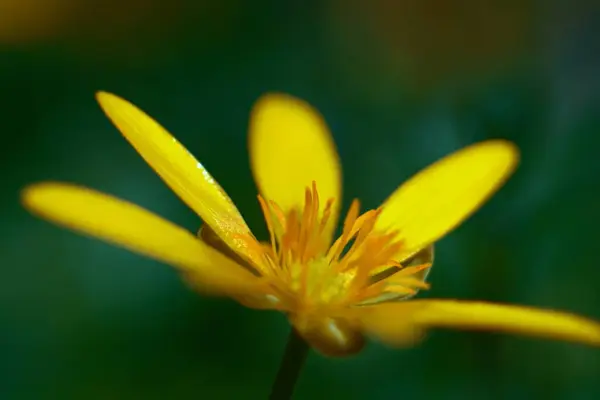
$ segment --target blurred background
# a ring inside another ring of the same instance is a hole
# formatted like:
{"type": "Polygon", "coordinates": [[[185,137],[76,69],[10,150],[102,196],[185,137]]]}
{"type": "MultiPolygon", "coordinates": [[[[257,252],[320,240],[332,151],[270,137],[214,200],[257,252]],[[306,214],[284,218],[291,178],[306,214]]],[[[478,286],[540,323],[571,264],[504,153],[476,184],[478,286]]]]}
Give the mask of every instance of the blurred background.
{"type": "MultiPolygon", "coordinates": [[[[18,205],[18,190],[30,182],[49,179],[80,183],[134,201],[194,231],[200,225],[198,218],[174,196],[104,117],[93,97],[95,90],[109,90],[134,102],[160,121],[198,157],[233,198],[251,227],[261,236],[265,233],[249,168],[246,141],[248,115],[252,103],[266,91],[285,91],[309,101],[323,113],[333,132],[344,167],[345,205],[359,196],[367,207],[375,207],[403,180],[441,156],[476,141],[496,137],[514,140],[522,150],[522,164],[513,179],[477,214],[438,245],[437,261],[430,277],[432,290],[420,296],[488,300],[562,309],[600,319],[600,275],[598,265],[600,107],[600,3],[596,0],[419,0],[324,0],[320,1],[268,0],[0,0],[0,165],[2,173],[0,192],[0,399],[265,399],[281,356],[289,328],[283,315],[245,309],[233,302],[196,296],[169,267],[60,229],[30,216],[18,205]]],[[[389,350],[374,342],[355,358],[335,360],[312,354],[297,389],[297,398],[394,399],[534,398],[555,399],[600,399],[600,349],[500,334],[435,331],[421,346],[407,350],[389,350]]]]}

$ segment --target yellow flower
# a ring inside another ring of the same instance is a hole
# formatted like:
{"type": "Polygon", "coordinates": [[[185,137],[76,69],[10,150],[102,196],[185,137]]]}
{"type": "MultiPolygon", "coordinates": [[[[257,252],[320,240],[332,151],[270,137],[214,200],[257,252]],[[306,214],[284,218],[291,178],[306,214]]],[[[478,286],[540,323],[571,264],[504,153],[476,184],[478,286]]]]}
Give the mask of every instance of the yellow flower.
{"type": "Polygon", "coordinates": [[[518,152],[513,144],[500,140],[482,142],[465,148],[438,161],[403,184],[377,209],[360,214],[358,200],[353,202],[343,222],[341,235],[334,239],[341,203],[341,169],[334,145],[323,118],[307,104],[290,96],[275,94],[266,95],[256,103],[251,115],[249,145],[252,169],[260,194],[258,198],[270,233],[270,242],[258,242],[230,198],[200,163],[160,125],[133,105],[114,95],[101,92],[96,97],[107,115],[130,143],[180,198],[205,222],[197,236],[134,204],[75,185],[48,182],[31,185],[22,192],[22,203],[33,213],[74,230],[111,242],[178,268],[187,281],[203,293],[229,296],[248,307],[278,310],[285,313],[298,332],[315,348],[325,355],[340,356],[356,353],[363,347],[365,335],[375,336],[387,344],[401,346],[414,344],[428,328],[439,327],[498,330],[600,345],[600,325],[578,316],[523,307],[450,300],[407,300],[420,290],[429,288],[425,278],[433,260],[433,244],[476,210],[512,173],[518,161],[518,152]]]}

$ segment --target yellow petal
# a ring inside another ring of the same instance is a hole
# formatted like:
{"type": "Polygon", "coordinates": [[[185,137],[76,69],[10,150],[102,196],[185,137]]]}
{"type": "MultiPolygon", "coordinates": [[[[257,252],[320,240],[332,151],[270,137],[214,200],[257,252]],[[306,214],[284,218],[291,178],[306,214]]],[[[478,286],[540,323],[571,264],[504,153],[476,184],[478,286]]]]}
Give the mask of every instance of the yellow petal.
{"type": "Polygon", "coordinates": [[[341,196],[341,169],[337,152],[327,126],[321,115],[307,103],[293,97],[281,94],[268,94],[258,100],[253,109],[250,122],[249,147],[252,171],[262,196],[268,200],[273,200],[286,212],[294,208],[303,206],[305,198],[305,189],[316,182],[320,200],[321,213],[328,199],[335,199],[328,225],[328,232],[332,233],[337,223],[341,196]]]}
{"type": "Polygon", "coordinates": [[[427,245],[433,243],[459,224],[479,208],[505,181],[514,170],[518,162],[518,150],[512,143],[501,140],[490,140],[469,146],[442,159],[418,173],[399,187],[383,204],[383,210],[377,222],[376,229],[385,230],[398,230],[404,242],[404,246],[397,256],[396,261],[402,261],[427,245]]]}
{"type": "Polygon", "coordinates": [[[98,238],[176,267],[186,274],[204,283],[208,292],[228,292],[244,290],[256,284],[256,278],[250,273],[196,238],[192,233],[136,205],[93,190],[64,183],[45,182],[28,186],[22,193],[22,201],[25,207],[34,214],[58,224],[87,235],[98,238]]]}
{"type": "Polygon", "coordinates": [[[370,307],[372,310],[365,310],[361,320],[364,329],[378,337],[384,342],[393,345],[407,345],[419,339],[427,328],[447,328],[477,330],[496,331],[583,343],[600,347],[600,323],[569,313],[518,306],[451,300],[418,300],[401,303],[388,303],[370,307]]]}
{"type": "Polygon", "coordinates": [[[99,91],[97,100],[109,118],[130,143],[171,189],[211,227],[227,245],[239,253],[246,255],[247,244],[244,238],[252,237],[250,231],[241,215],[229,197],[202,165],[172,136],[159,124],[134,105],[115,95],[99,91]]]}

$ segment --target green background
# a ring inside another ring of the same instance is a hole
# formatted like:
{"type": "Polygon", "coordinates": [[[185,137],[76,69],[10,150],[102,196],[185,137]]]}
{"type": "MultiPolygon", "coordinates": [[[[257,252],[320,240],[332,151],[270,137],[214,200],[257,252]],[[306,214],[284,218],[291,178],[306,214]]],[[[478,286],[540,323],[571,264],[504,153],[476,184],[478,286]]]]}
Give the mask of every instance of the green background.
{"type": "MultiPolygon", "coordinates": [[[[443,155],[476,141],[499,137],[515,141],[522,150],[522,164],[512,180],[474,217],[439,243],[436,264],[429,278],[433,289],[419,296],[487,300],[562,309],[600,319],[600,275],[598,268],[600,101],[598,1],[465,1],[290,1],[93,1],[65,8],[65,16],[34,35],[11,35],[0,29],[0,163],[2,174],[0,196],[0,399],[265,399],[290,329],[282,315],[245,309],[231,301],[200,297],[187,288],[172,269],[94,240],[80,237],[29,216],[18,204],[18,191],[29,182],[52,179],[79,183],[131,200],[195,232],[201,222],[160,180],[103,116],[93,97],[95,90],[108,90],[129,99],[155,117],[195,154],[228,192],[259,237],[265,233],[249,168],[246,141],[248,114],[253,102],[266,91],[283,91],[306,99],[321,111],[331,127],[343,163],[345,207],[357,196],[367,208],[376,207],[401,181],[443,155]]],[[[297,398],[390,399],[436,398],[600,399],[600,349],[502,334],[435,331],[417,348],[393,351],[373,342],[357,357],[331,360],[312,353],[297,389],[297,398]]],[[[36,17],[10,28],[26,34],[52,15],[40,2],[27,11],[36,17]]],[[[18,9],[0,9],[0,24],[17,19],[18,9]]]]}

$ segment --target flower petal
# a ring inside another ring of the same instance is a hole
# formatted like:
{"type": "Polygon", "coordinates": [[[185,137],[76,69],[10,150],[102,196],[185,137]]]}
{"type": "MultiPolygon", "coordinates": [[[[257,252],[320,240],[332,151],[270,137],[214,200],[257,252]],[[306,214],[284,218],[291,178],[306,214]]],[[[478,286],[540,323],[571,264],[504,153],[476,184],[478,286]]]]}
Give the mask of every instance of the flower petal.
{"type": "Polygon", "coordinates": [[[418,173],[399,187],[382,205],[382,212],[377,221],[376,230],[398,230],[404,245],[396,258],[398,262],[406,259],[424,247],[438,240],[478,209],[506,180],[516,167],[518,160],[518,150],[513,143],[501,140],[490,140],[469,146],[442,159],[418,173]]]}
{"type": "Polygon", "coordinates": [[[498,331],[583,343],[600,347],[600,323],[569,313],[518,306],[453,300],[417,300],[403,303],[388,303],[365,308],[361,321],[363,328],[387,343],[393,345],[405,345],[415,343],[427,328],[447,328],[498,331]]]}
{"type": "MultiPolygon", "coordinates": [[[[393,283],[400,278],[399,274],[406,271],[410,267],[429,265],[429,267],[408,275],[418,282],[425,282],[433,264],[434,258],[434,245],[429,245],[402,262],[402,268],[398,267],[390,267],[375,274],[370,277],[370,282],[372,285],[383,281],[393,283]]],[[[380,295],[366,300],[359,303],[359,305],[371,305],[391,301],[407,300],[418,294],[420,288],[411,287],[412,291],[410,294],[401,294],[384,290],[380,295]]]]}
{"type": "Polygon", "coordinates": [[[257,283],[257,279],[249,272],[199,240],[194,235],[182,228],[136,205],[90,189],[64,183],[45,182],[28,186],[22,193],[22,201],[25,207],[34,214],[58,224],[87,235],[98,238],[176,267],[189,276],[193,276],[195,281],[202,281],[208,292],[223,292],[230,293],[248,289],[257,283]]]}
{"type": "Polygon", "coordinates": [[[274,201],[286,212],[294,208],[300,208],[304,205],[306,188],[310,188],[313,181],[316,183],[320,199],[320,210],[323,210],[328,199],[335,199],[327,227],[329,234],[336,227],[341,199],[341,169],[337,152],[327,126],[321,115],[308,104],[291,96],[280,94],[268,94],[258,100],[253,109],[250,122],[249,147],[252,171],[259,190],[264,198],[274,201]]]}
{"type": "Polygon", "coordinates": [[[98,92],[97,99],[107,116],[121,132],[130,143],[171,189],[211,227],[227,245],[239,253],[246,255],[247,245],[246,238],[252,238],[252,234],[236,207],[226,193],[199,162],[172,136],[159,124],[134,105],[119,97],[105,92],[98,92]]]}

